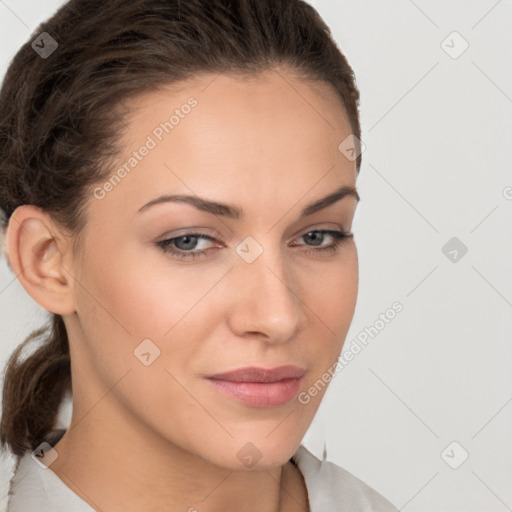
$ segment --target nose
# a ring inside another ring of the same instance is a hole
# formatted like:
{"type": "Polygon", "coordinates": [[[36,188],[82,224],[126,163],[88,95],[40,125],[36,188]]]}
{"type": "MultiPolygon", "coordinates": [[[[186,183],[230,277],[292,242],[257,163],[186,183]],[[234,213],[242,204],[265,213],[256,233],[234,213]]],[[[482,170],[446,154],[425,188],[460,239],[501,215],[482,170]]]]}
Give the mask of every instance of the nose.
{"type": "Polygon", "coordinates": [[[228,322],[231,329],[235,334],[241,337],[258,337],[269,343],[276,344],[285,342],[294,336],[306,323],[305,306],[300,295],[300,289],[299,284],[290,267],[282,257],[273,257],[269,250],[264,250],[251,264],[241,259],[231,273],[230,280],[231,307],[229,313],[228,322]]]}

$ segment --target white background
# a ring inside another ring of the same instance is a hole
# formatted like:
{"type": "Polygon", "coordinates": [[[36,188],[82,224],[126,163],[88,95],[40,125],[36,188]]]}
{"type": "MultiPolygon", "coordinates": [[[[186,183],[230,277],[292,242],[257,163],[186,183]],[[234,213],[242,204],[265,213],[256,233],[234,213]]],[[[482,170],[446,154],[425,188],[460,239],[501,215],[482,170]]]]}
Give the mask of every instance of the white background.
{"type": "MultiPolygon", "coordinates": [[[[353,225],[360,258],[360,289],[356,313],[345,347],[398,300],[404,307],[333,380],[304,444],[321,458],[325,441],[328,459],[339,464],[382,493],[399,508],[409,512],[437,511],[500,512],[512,509],[512,199],[512,163],[512,29],[512,0],[395,0],[312,0],[354,69],[361,94],[361,118],[365,148],[358,188],[362,199],[353,225]],[[441,250],[455,236],[469,249],[454,263],[441,250]],[[455,465],[466,451],[470,457],[454,470],[445,461],[455,465]]],[[[44,311],[30,299],[9,270],[2,255],[0,262],[0,367],[25,336],[44,322],[44,311]]],[[[0,70],[2,77],[10,59],[40,23],[64,2],[55,1],[0,0],[0,70]]],[[[0,499],[5,496],[13,459],[4,456],[0,470],[0,499]]]]}

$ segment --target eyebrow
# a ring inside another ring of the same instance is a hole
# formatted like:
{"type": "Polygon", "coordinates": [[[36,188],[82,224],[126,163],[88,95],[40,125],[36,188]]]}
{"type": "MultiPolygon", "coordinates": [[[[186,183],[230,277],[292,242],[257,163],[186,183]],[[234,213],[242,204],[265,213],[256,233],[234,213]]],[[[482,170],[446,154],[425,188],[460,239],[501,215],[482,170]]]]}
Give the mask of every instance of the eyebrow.
{"type": "MultiPolygon", "coordinates": [[[[236,220],[245,218],[242,210],[236,206],[217,202],[191,195],[170,195],[166,194],[154,199],[142,206],[138,211],[138,214],[157,204],[169,202],[181,202],[189,204],[200,210],[216,215],[236,220]]],[[[303,208],[299,217],[300,219],[313,214],[331,205],[348,196],[354,197],[357,201],[361,200],[356,189],[350,186],[343,186],[330,194],[311,203],[303,208]]]]}

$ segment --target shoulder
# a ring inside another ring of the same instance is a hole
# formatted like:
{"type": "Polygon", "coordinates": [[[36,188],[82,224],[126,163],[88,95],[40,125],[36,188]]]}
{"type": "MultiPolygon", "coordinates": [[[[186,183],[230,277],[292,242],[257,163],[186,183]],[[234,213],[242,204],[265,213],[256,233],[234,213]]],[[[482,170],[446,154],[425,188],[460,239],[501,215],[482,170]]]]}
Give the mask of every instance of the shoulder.
{"type": "Polygon", "coordinates": [[[392,505],[389,501],[366,484],[343,468],[329,461],[321,461],[301,444],[292,458],[303,474],[308,493],[311,512],[322,512],[326,510],[344,510],[352,512],[398,512],[397,508],[392,505]]]}
{"type": "MultiPolygon", "coordinates": [[[[9,497],[7,512],[25,512],[29,511],[48,512],[90,512],[94,510],[70,489],[50,468],[41,466],[32,456],[32,451],[26,451],[16,464],[14,470],[14,474],[9,483],[9,497]]],[[[58,437],[48,438],[49,444],[53,445],[58,437]]]]}

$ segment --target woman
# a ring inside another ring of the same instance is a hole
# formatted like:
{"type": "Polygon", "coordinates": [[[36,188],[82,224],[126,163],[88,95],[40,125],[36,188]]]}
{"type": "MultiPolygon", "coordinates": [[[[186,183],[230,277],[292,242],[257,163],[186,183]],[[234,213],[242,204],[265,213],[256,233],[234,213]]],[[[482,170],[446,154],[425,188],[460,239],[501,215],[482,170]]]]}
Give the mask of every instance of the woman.
{"type": "Polygon", "coordinates": [[[300,0],[157,0],[71,1],[40,27],[12,61],[1,91],[0,203],[5,214],[5,251],[10,267],[30,296],[52,314],[51,330],[40,329],[13,353],[6,369],[0,439],[19,459],[10,488],[9,511],[165,510],[170,511],[395,511],[388,501],[341,467],[318,459],[300,444],[326,391],[324,375],[332,374],[353,316],[358,286],[357,250],[350,230],[358,199],[356,178],[360,168],[358,94],[351,68],[331,38],[327,27],[313,8],[300,0]],[[63,397],[71,391],[74,410],[67,430],[54,429],[63,397]],[[42,337],[41,347],[22,359],[27,343],[42,337]]]}

